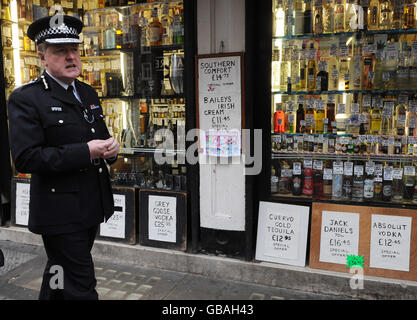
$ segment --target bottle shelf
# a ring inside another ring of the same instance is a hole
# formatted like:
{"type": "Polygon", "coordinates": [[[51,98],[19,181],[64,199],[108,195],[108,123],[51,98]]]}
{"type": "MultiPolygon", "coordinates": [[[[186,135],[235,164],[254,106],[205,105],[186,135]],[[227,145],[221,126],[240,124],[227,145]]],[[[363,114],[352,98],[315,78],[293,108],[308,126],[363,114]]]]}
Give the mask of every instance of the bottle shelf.
{"type": "Polygon", "coordinates": [[[322,91],[271,91],[271,95],[321,95],[344,94],[349,94],[349,93],[353,94],[357,93],[368,94],[389,94],[393,95],[404,94],[416,94],[417,90],[411,89],[378,89],[372,90],[354,90],[322,91]]]}
{"type": "Polygon", "coordinates": [[[370,160],[390,162],[407,161],[417,161],[417,155],[390,154],[367,154],[345,153],[337,152],[339,153],[319,152],[295,151],[279,151],[277,152],[272,152],[271,157],[272,160],[289,159],[309,158],[313,158],[317,160],[363,160],[370,160]]]}
{"type": "Polygon", "coordinates": [[[280,39],[307,39],[318,38],[341,37],[347,37],[352,36],[358,34],[368,35],[381,34],[410,34],[417,33],[417,27],[412,29],[400,29],[378,30],[361,30],[349,32],[331,33],[314,34],[314,33],[295,35],[280,36],[272,37],[273,41],[280,39]]]}
{"type": "MultiPolygon", "coordinates": [[[[145,95],[147,94],[142,95],[136,94],[138,95],[125,95],[109,96],[105,96],[99,97],[99,99],[106,100],[111,100],[115,99],[122,100],[126,100],[145,99],[175,99],[184,98],[184,95],[163,95],[165,96],[157,95],[145,95]]],[[[101,88],[101,86],[99,87],[92,87],[95,88],[101,88]]]]}
{"type": "Polygon", "coordinates": [[[119,153],[123,155],[128,155],[147,154],[164,153],[173,155],[178,154],[185,155],[186,151],[184,150],[173,150],[158,148],[137,147],[133,147],[135,148],[120,148],[120,152],[119,153]]]}

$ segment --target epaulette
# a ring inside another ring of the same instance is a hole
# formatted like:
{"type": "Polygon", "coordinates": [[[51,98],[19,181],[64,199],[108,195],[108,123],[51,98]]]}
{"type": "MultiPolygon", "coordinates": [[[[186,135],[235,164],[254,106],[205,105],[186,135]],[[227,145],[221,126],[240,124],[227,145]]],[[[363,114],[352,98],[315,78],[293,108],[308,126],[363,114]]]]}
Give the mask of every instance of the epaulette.
{"type": "Polygon", "coordinates": [[[16,90],[21,90],[29,87],[33,85],[34,84],[39,83],[41,80],[41,78],[36,78],[16,88],[16,90]]]}

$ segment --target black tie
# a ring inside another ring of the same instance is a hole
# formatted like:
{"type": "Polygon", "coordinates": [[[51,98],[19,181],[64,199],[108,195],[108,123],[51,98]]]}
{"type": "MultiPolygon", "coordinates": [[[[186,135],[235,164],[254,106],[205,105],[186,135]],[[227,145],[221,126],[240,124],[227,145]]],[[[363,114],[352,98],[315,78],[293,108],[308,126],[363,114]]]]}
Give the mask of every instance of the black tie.
{"type": "Polygon", "coordinates": [[[73,93],[73,89],[74,89],[72,85],[70,85],[67,87],[67,91],[73,93]]]}

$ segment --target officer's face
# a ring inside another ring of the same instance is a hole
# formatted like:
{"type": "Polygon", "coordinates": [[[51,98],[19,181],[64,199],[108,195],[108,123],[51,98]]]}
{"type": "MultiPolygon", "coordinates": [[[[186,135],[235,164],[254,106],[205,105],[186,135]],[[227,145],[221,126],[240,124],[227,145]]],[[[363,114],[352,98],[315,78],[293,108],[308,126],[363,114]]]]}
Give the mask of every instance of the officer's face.
{"type": "Polygon", "coordinates": [[[39,53],[40,58],[48,72],[55,77],[65,83],[70,84],[76,78],[80,75],[81,71],[81,60],[80,58],[78,44],[60,44],[58,45],[48,45],[44,53],[39,53]]]}

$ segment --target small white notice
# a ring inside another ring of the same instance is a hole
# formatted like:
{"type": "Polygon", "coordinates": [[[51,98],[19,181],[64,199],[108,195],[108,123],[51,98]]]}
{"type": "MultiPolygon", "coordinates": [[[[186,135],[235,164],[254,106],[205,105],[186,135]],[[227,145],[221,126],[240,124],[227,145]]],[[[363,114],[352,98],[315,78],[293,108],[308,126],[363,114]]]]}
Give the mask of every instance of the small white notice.
{"type": "Polygon", "coordinates": [[[267,202],[261,202],[259,208],[259,215],[257,236],[256,255],[257,260],[274,262],[298,266],[305,266],[307,237],[309,217],[309,207],[267,202]]]}
{"type": "Polygon", "coordinates": [[[410,217],[382,215],[373,214],[372,217],[371,236],[370,251],[370,267],[403,271],[409,271],[411,230],[412,218],[410,217]]]}
{"type": "Polygon", "coordinates": [[[176,243],[176,221],[177,217],[176,212],[176,197],[172,197],[149,195],[148,208],[148,236],[150,240],[153,240],[176,243]]]}
{"type": "Polygon", "coordinates": [[[16,197],[15,222],[17,225],[21,225],[28,226],[29,212],[30,190],[30,183],[21,183],[17,182],[16,185],[16,197]]]}
{"type": "Polygon", "coordinates": [[[319,261],[346,265],[347,261],[347,255],[351,254],[358,255],[359,239],[359,213],[338,212],[328,211],[322,211],[322,221],[320,247],[320,256],[319,261]]]}
{"type": "Polygon", "coordinates": [[[126,199],[125,195],[117,194],[113,194],[114,201],[114,205],[115,209],[113,215],[105,222],[101,223],[100,230],[100,236],[119,238],[124,239],[125,237],[126,210],[126,199]]]}

